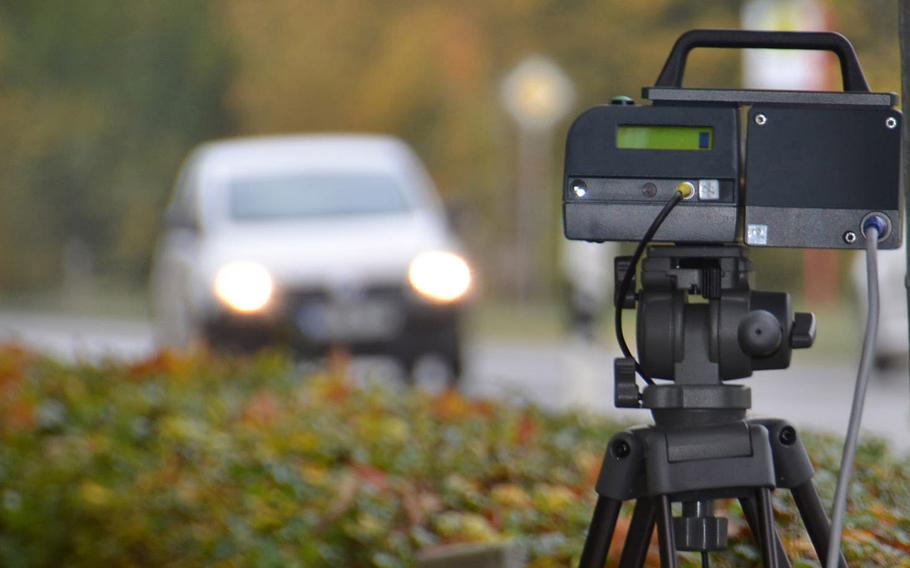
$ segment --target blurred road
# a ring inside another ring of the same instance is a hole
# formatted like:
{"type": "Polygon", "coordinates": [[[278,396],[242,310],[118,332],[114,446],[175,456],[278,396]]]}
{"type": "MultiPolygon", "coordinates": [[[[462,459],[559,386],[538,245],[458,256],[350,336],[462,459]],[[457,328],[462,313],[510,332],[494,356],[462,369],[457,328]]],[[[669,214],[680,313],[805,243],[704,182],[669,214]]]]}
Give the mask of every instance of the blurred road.
{"type": "MultiPolygon", "coordinates": [[[[507,342],[482,342],[472,346],[467,389],[470,393],[523,398],[551,407],[581,406],[595,409],[637,422],[646,422],[650,416],[641,410],[613,408],[612,360],[619,352],[568,341],[558,344],[527,344],[507,342]]],[[[753,408],[752,415],[784,418],[800,426],[844,435],[848,423],[858,362],[811,360],[797,352],[790,370],[758,372],[745,382],[752,390],[753,408]]],[[[910,382],[907,369],[902,368],[874,378],[870,385],[863,417],[863,430],[886,438],[897,448],[910,451],[910,382]]]]}
{"type": "MultiPolygon", "coordinates": [[[[484,339],[469,344],[464,390],[471,395],[500,397],[531,401],[549,408],[583,407],[639,422],[646,422],[649,417],[644,411],[615,409],[612,405],[612,360],[617,352],[568,340],[552,342],[484,339]]],[[[785,418],[800,426],[843,434],[846,429],[855,379],[856,361],[826,361],[796,352],[793,367],[789,370],[757,373],[748,382],[752,389],[754,414],[785,418]]],[[[18,313],[0,313],[0,342],[19,341],[40,350],[62,357],[94,360],[104,357],[133,359],[150,354],[154,349],[150,327],[145,321],[18,313]]],[[[907,369],[899,369],[875,378],[870,386],[864,418],[864,431],[882,436],[904,451],[910,450],[910,388],[907,369]]],[[[363,374],[389,367],[384,361],[358,361],[356,372],[363,374]]]]}

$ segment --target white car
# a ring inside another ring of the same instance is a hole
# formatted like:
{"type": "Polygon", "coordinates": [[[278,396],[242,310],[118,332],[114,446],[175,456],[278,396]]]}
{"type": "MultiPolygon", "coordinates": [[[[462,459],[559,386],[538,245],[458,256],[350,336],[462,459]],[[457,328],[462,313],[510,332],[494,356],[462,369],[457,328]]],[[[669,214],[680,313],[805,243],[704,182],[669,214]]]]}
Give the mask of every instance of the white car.
{"type": "Polygon", "coordinates": [[[271,345],[288,345],[304,356],[318,356],[336,344],[353,352],[392,355],[410,372],[424,355],[440,356],[456,378],[461,370],[459,319],[472,283],[471,270],[451,230],[431,179],[414,153],[400,140],[381,136],[321,135],[238,139],[204,144],[191,154],[180,172],[156,251],[151,278],[152,310],[160,345],[182,347],[201,341],[217,349],[248,350],[271,345]]]}

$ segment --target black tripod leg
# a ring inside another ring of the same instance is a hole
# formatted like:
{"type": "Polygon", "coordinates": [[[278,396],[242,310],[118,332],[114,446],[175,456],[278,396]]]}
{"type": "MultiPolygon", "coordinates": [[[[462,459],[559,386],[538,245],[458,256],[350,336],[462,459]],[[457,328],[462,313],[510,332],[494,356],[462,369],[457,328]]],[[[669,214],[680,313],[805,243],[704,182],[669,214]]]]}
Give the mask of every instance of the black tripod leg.
{"type": "Polygon", "coordinates": [[[619,568],[642,568],[645,562],[656,522],[657,507],[654,498],[641,497],[636,503],[634,511],[620,561],[619,568]]]}
{"type": "Polygon", "coordinates": [[[580,561],[579,568],[603,568],[606,561],[622,502],[617,500],[599,496],[597,501],[580,561]]]}
{"type": "Polygon", "coordinates": [[[657,516],[658,531],[661,563],[661,568],[677,568],[675,537],[672,519],[672,510],[669,495],[658,495],[657,500],[658,507],[657,516]]]}
{"type": "MultiPolygon", "coordinates": [[[[812,482],[808,481],[791,489],[792,494],[817,555],[822,565],[826,565],[827,559],[828,542],[830,537],[830,522],[812,482]]],[[[846,560],[841,552],[838,566],[842,568],[847,568],[846,560]]]]}
{"type": "MultiPolygon", "coordinates": [[[[740,502],[747,522],[753,535],[754,535],[757,541],[759,537],[758,512],[758,506],[754,498],[740,498],[740,502]]],[[[781,539],[775,529],[774,534],[775,547],[779,568],[791,568],[791,564],[784,548],[781,539]]]]}
{"type": "Polygon", "coordinates": [[[767,568],[778,568],[777,556],[774,544],[775,540],[775,533],[772,504],[771,499],[771,490],[768,488],[760,488],[757,493],[758,516],[759,542],[762,554],[764,566],[767,568]]]}

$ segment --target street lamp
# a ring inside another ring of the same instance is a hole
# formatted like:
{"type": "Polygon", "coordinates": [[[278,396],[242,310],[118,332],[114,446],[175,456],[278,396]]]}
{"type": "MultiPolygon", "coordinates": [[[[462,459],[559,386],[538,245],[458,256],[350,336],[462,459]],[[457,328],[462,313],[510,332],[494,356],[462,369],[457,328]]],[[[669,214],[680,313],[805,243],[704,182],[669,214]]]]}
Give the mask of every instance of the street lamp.
{"type": "Polygon", "coordinates": [[[551,178],[550,154],[553,128],[571,110],[575,97],[573,84],[566,74],[552,61],[542,56],[531,56],[522,61],[502,80],[500,100],[519,128],[518,144],[519,148],[518,170],[515,200],[516,221],[513,254],[515,262],[514,279],[514,290],[521,301],[527,301],[535,287],[533,283],[539,280],[535,252],[543,248],[541,237],[551,235],[552,213],[545,209],[545,189],[551,178]]]}

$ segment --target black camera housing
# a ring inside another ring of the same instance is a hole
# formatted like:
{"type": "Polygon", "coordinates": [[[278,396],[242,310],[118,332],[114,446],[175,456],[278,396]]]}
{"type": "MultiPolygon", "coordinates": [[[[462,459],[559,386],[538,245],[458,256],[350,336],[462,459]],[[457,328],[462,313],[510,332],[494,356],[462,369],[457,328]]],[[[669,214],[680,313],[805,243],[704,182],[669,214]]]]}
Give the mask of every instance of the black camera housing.
{"type": "Polygon", "coordinates": [[[751,246],[818,248],[864,248],[863,221],[875,212],[891,221],[878,246],[887,249],[900,247],[899,185],[902,118],[895,93],[870,93],[851,43],[839,34],[827,32],[765,32],[730,30],[692,30],[678,39],[654,87],[643,88],[643,96],[653,104],[641,107],[624,97],[586,111],[575,120],[567,136],[563,193],[565,234],[568,239],[595,241],[638,241],[679,184],[692,184],[693,195],[681,202],[656,233],[654,241],[723,244],[742,242],[751,246]],[[844,92],[786,91],[738,89],[693,89],[681,87],[688,52],[697,47],[809,49],[833,51],[840,58],[844,92]],[[750,107],[744,123],[740,119],[742,106],[750,107]]]}

